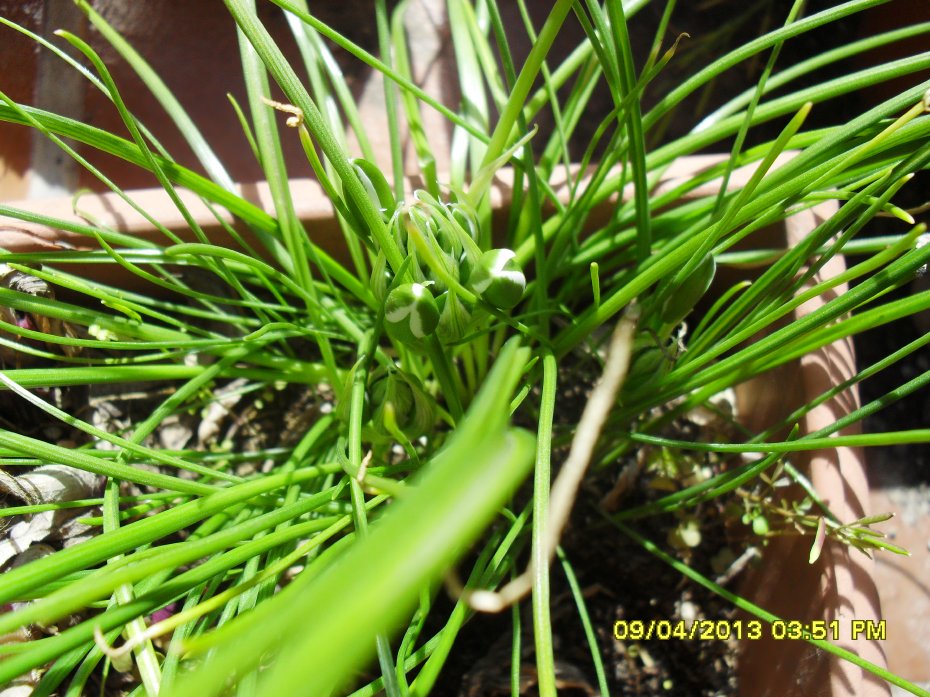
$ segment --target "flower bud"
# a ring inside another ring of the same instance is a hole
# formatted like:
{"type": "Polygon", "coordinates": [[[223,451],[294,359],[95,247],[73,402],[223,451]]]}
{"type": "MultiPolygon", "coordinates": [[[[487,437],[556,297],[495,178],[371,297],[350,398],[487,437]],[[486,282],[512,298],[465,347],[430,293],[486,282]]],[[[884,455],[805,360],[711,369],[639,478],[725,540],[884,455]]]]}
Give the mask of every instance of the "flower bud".
{"type": "Polygon", "coordinates": [[[373,205],[381,212],[382,216],[386,220],[393,214],[396,204],[392,190],[386,179],[378,167],[374,163],[358,158],[352,160],[353,168],[368,196],[373,205]]]}
{"type": "Polygon", "coordinates": [[[502,310],[510,309],[519,303],[525,290],[527,280],[516,261],[514,251],[507,249],[494,249],[483,254],[471,272],[468,282],[471,289],[491,305],[502,310]]]}
{"type": "Polygon", "coordinates": [[[466,334],[471,318],[471,311],[454,292],[445,292],[436,299],[440,315],[436,332],[442,344],[452,344],[461,340],[466,334]]]}
{"type": "Polygon", "coordinates": [[[385,325],[389,334],[393,339],[410,346],[414,346],[421,342],[435,330],[439,321],[439,312],[435,301],[429,289],[420,283],[409,283],[397,287],[390,292],[385,303],[385,325]]]}
{"type": "Polygon", "coordinates": [[[379,251],[373,262],[372,267],[370,283],[370,287],[376,299],[381,303],[385,302],[388,293],[388,289],[394,276],[388,267],[386,257],[383,251],[379,251]]]}
{"type": "Polygon", "coordinates": [[[672,292],[663,304],[660,316],[665,323],[677,324],[688,315],[708,289],[714,277],[716,269],[715,259],[712,254],[707,254],[693,271],[672,292]]]}
{"type": "Polygon", "coordinates": [[[397,369],[379,370],[372,376],[373,380],[370,391],[373,408],[372,425],[380,431],[390,433],[393,426],[389,427],[388,418],[393,419],[393,424],[412,440],[424,434],[433,426],[436,413],[430,398],[419,381],[413,376],[397,369]]]}

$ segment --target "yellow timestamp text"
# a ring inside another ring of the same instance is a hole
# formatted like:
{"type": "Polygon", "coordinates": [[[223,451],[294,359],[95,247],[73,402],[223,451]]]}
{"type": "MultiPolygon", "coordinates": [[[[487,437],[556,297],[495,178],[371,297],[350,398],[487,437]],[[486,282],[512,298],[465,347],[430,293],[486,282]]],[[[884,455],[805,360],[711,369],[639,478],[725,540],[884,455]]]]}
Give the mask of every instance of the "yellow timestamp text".
{"type": "MultiPolygon", "coordinates": [[[[619,620],[614,623],[613,631],[614,637],[617,641],[672,640],[726,641],[731,639],[742,640],[758,640],[764,638],[779,640],[836,640],[841,637],[841,620],[816,620],[805,622],[797,620],[776,620],[770,623],[759,620],[719,620],[701,619],[692,621],[680,620],[653,620],[619,620]]],[[[848,619],[849,635],[852,639],[885,640],[887,635],[886,620],[864,620],[848,619]]]]}

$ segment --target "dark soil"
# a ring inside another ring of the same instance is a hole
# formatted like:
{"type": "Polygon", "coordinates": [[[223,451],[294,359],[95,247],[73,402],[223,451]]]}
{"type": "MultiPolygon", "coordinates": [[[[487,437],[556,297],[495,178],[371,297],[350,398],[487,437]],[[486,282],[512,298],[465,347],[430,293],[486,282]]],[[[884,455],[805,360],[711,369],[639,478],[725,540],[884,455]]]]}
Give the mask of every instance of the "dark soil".
{"type": "MultiPolygon", "coordinates": [[[[563,547],[581,588],[612,695],[737,695],[736,642],[672,640],[617,640],[613,634],[616,621],[669,621],[673,624],[684,618],[732,619],[732,607],[715,595],[690,582],[604,522],[588,501],[574,521],[563,547]]],[[[475,615],[465,627],[434,694],[452,697],[501,696],[511,695],[512,616],[506,612],[501,615],[475,615]]],[[[588,641],[565,575],[556,561],[551,577],[553,639],[558,693],[582,696],[600,695],[588,641]]],[[[527,607],[521,613],[521,695],[537,695],[531,616],[527,607]]],[[[688,562],[711,576],[709,556],[722,545],[722,525],[713,533],[714,523],[704,528],[705,540],[688,562]]],[[[656,541],[665,541],[669,517],[636,527],[642,534],[656,541]]]]}

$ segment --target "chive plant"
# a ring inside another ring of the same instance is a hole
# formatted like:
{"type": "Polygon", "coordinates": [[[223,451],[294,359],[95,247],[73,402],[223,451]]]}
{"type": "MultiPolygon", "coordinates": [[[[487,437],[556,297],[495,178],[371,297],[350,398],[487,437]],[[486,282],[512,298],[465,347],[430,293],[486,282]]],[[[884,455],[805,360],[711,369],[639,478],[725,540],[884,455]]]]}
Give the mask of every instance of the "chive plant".
{"type": "MultiPolygon", "coordinates": [[[[766,621],[775,617],[712,582],[642,535],[636,521],[688,509],[779,470],[805,480],[790,463],[794,453],[826,446],[926,442],[927,430],[837,437],[832,433],[927,383],[926,372],[819,433],[799,434],[794,429],[807,411],[925,345],[921,338],[740,443],[699,444],[666,438],[665,424],[722,391],[837,340],[930,308],[930,291],[892,299],[930,260],[930,247],[915,244],[923,228],[892,199],[930,160],[927,89],[916,75],[930,67],[929,52],[796,88],[794,80],[884,43],[927,34],[927,23],[860,40],[784,69],[780,60],[798,39],[883,1],[851,0],[808,15],[800,1],[785,9],[782,25],[727,53],[704,45],[688,76],[657,99],[652,87],[670,61],[688,62],[688,40],[667,34],[676,3],[667,1],[646,62],[636,63],[629,38],[647,1],[554,0],[542,26],[532,26],[524,0],[517,1],[525,26],[505,26],[497,0],[448,0],[461,104],[443,104],[413,83],[403,3],[375,2],[378,53],[371,54],[313,16],[305,0],[272,0],[286,16],[303,61],[291,65],[261,22],[252,0],[224,0],[238,33],[248,103],[232,105],[272,192],[273,210],[265,211],[237,195],[220,159],[158,74],[85,0],[77,1],[95,28],[134,69],[192,148],[199,163],[177,162],[128,109],[108,68],[87,42],[65,31],[54,44],[3,18],[4,32],[24,31],[104,94],[125,123],[127,138],[1,96],[0,119],[41,133],[133,207],[133,197],[80,154],[91,148],[150,171],[186,219],[195,239],[186,242],[143,209],[162,239],[140,239],[87,218],[82,225],[0,205],[0,215],[84,234],[99,250],[0,254],[4,267],[64,296],[0,287],[0,344],[18,358],[2,370],[3,389],[89,436],[84,446],[68,447],[0,429],[0,464],[10,473],[52,462],[98,474],[106,483],[101,499],[6,508],[5,517],[81,505],[98,532],[91,539],[6,571],[0,579],[0,633],[57,624],[60,631],[0,645],[0,684],[41,669],[33,695],[83,694],[92,675],[136,667],[139,695],[296,694],[429,694],[474,607],[507,608],[530,591],[540,694],[556,693],[547,575],[556,552],[570,579],[575,573],[557,543],[585,471],[614,471],[636,444],[752,454],[744,464],[653,502],[612,513],[616,528],[684,574],[766,621]],[[166,451],[151,438],[166,418],[209,402],[233,378],[254,390],[281,384],[326,394],[333,406],[285,446],[264,451],[166,451]],[[141,382],[170,386],[169,395],[126,433],[110,433],[51,403],[34,388],[141,382]],[[297,217],[280,144],[298,139],[344,233],[347,266],[319,245],[297,217]],[[384,84],[393,167],[382,173],[333,52],[335,47],[365,63],[384,84]],[[675,137],[662,135],[686,98],[712,99],[712,86],[752,59],[765,64],[759,81],[675,137]],[[833,125],[806,128],[809,112],[831,110],[831,100],[894,79],[912,86],[861,114],[834,114],[833,125]],[[759,231],[827,200],[838,209],[791,249],[755,242],[759,231]],[[576,430],[556,425],[557,396],[567,383],[593,379],[572,367],[593,361],[606,367],[576,430]],[[217,216],[236,244],[215,245],[175,192],[180,187],[231,213],[254,234],[247,240],[217,216]],[[453,171],[439,173],[421,115],[438,111],[453,128],[453,171]],[[710,149],[729,154],[667,191],[654,187],[674,160],[710,149]],[[505,225],[493,230],[489,192],[496,173],[505,165],[514,172],[513,202],[505,225]],[[409,125],[423,187],[409,192],[402,186],[402,121],[409,125]],[[143,288],[132,292],[89,279],[80,270],[101,264],[120,266],[143,288]],[[613,104],[580,149],[576,136],[596,90],[613,104]],[[790,319],[798,304],[851,280],[857,285],[802,320],[790,319]],[[878,213],[899,218],[901,234],[871,243],[859,235],[878,213]],[[756,281],[720,287],[720,269],[750,262],[760,267],[756,281]],[[567,22],[580,24],[584,39],[562,60],[551,56],[567,22]],[[804,286],[829,259],[854,253],[844,276],[804,286]],[[207,273],[223,293],[192,287],[178,269],[207,273]],[[697,318],[693,309],[712,287],[717,300],[697,318]],[[521,64],[513,46],[518,37],[533,46],[521,64]],[[533,126],[544,111],[555,126],[546,135],[533,126]],[[743,165],[753,172],[744,185],[730,176],[743,165]],[[550,183],[567,177],[568,194],[560,197],[550,183]],[[776,137],[746,140],[763,126],[776,137]],[[709,181],[719,184],[713,194],[694,193],[709,181]],[[239,464],[270,461],[259,473],[239,464]]],[[[893,549],[863,521],[836,520],[826,511],[798,519],[817,547],[827,534],[865,550],[893,549]]],[[[913,692],[918,688],[826,641],[811,641],[913,692]]],[[[604,694],[608,688],[592,631],[587,627],[604,694]]]]}

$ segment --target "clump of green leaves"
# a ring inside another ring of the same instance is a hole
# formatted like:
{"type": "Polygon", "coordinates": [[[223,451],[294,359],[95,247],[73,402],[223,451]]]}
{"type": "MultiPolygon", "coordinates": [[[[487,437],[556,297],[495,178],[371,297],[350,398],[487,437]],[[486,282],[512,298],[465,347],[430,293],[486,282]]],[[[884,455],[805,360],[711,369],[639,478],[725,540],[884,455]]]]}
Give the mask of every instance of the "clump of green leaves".
{"type": "MultiPolygon", "coordinates": [[[[602,411],[580,466],[611,474],[641,443],[662,449],[664,474],[679,482],[652,501],[610,511],[612,523],[675,570],[768,620],[774,616],[717,586],[638,533],[635,520],[665,515],[678,547],[698,545],[700,504],[743,491],[741,513],[757,538],[793,529],[814,535],[815,551],[827,534],[863,549],[890,548],[871,528],[877,517],[844,523],[803,502],[782,501],[768,490],[785,455],[815,448],[930,441],[927,431],[844,436],[835,433],[930,381],[926,373],[814,433],[794,432],[806,413],[924,346],[929,338],[917,339],[774,423],[726,442],[669,440],[667,426],[724,390],[855,334],[930,308],[928,291],[893,298],[930,260],[930,248],[915,244],[924,228],[893,202],[899,190],[930,161],[924,82],[861,113],[815,129],[805,125],[812,110],[827,111],[835,98],[930,67],[927,53],[797,88],[794,82],[835,61],[930,30],[925,24],[863,40],[784,69],[779,60],[795,39],[882,2],[851,0],[806,16],[799,1],[785,9],[784,24],[739,47],[692,52],[666,35],[676,3],[666,2],[647,58],[635,59],[629,36],[645,3],[555,0],[539,27],[519,1],[524,27],[505,26],[497,0],[447,2],[461,103],[443,104],[414,84],[404,4],[374,3],[379,48],[374,56],[313,16],[304,0],[278,0],[303,61],[290,64],[249,0],[225,0],[240,42],[246,103],[233,105],[272,194],[273,210],[263,210],[236,193],[221,160],[159,76],[87,2],[78,3],[100,34],[132,66],[191,146],[206,177],[172,158],[127,107],[107,66],[89,43],[64,31],[59,38],[82,55],[84,63],[32,33],[110,101],[126,127],[126,137],[1,97],[0,119],[47,137],[130,206],[133,197],[81,154],[90,147],[149,171],[186,221],[193,243],[152,218],[155,237],[133,236],[86,217],[77,223],[0,204],[0,215],[85,235],[94,251],[0,253],[0,264],[63,291],[59,297],[0,286],[0,344],[23,362],[2,372],[4,388],[87,438],[72,448],[11,429],[0,429],[0,465],[12,472],[50,461],[98,474],[106,481],[103,497],[78,502],[100,514],[98,536],[8,571],[0,579],[0,603],[17,605],[0,619],[0,633],[62,622],[60,633],[0,645],[0,683],[41,668],[35,694],[82,694],[92,674],[131,659],[141,678],[140,695],[214,695],[228,689],[215,676],[226,675],[244,693],[429,694],[471,612],[468,596],[500,586],[532,548],[533,626],[540,695],[556,693],[548,573],[552,521],[564,522],[573,501],[549,481],[561,445],[579,437],[555,415],[562,381],[591,380],[606,336],[625,311],[631,363],[623,389],[602,411]],[[273,385],[320,395],[317,417],[276,447],[167,450],[152,437],[172,415],[200,409],[233,379],[257,395],[273,385]],[[166,387],[152,410],[123,433],[110,433],[32,391],[36,388],[142,382],[166,387]],[[349,261],[341,264],[297,216],[281,139],[298,139],[340,225],[349,261]],[[371,67],[384,87],[391,176],[384,174],[333,52],[335,46],[371,67]],[[746,91],[704,117],[689,105],[714,102],[714,83],[759,58],[764,69],[746,91]],[[775,248],[761,233],[827,202],[834,207],[791,248],[775,248]],[[440,174],[421,111],[440,112],[453,131],[450,172],[440,174]],[[205,201],[235,243],[217,246],[175,191],[181,186],[205,201]],[[709,149],[727,153],[706,168],[658,187],[673,162],[709,149]],[[118,266],[136,282],[133,291],[89,280],[76,271],[88,263],[118,266]],[[489,189],[505,165],[513,175],[512,200],[496,230],[489,189]],[[886,212],[908,225],[892,239],[862,239],[870,220],[886,212]],[[404,191],[402,146],[409,135],[423,179],[419,191],[404,191]],[[750,453],[742,462],[705,472],[687,452],[750,453]],[[666,65],[696,56],[686,80],[656,90],[666,65]],[[585,37],[561,60],[552,49],[572,21],[585,37]],[[817,272],[842,252],[857,255],[840,277],[822,278],[817,272]],[[728,280],[728,270],[758,264],[755,280],[728,280]],[[818,295],[828,300],[800,321],[793,311],[818,295]],[[452,609],[438,610],[443,578],[454,589],[452,609]],[[665,135],[672,116],[695,123],[681,135],[665,135]],[[352,682],[376,655],[379,675],[352,682]],[[606,113],[592,110],[594,90],[610,98],[606,113]],[[514,496],[532,470],[532,498],[514,496]],[[593,134],[577,147],[582,123],[594,119],[593,134]],[[220,209],[230,212],[251,235],[230,226],[220,209]],[[287,130],[279,131],[275,109],[287,112],[287,130]],[[519,64],[518,37],[531,47],[519,64]],[[538,133],[543,111],[554,128],[538,133]],[[534,424],[536,437],[510,423],[534,424]],[[272,82],[286,101],[271,101],[272,82]]],[[[910,690],[915,686],[825,642],[813,642],[910,690]]],[[[610,688],[593,630],[590,656],[603,694],[610,688]]],[[[2,511],[16,517],[71,505],[39,503],[2,511]]],[[[585,599],[576,593],[579,616],[587,620],[585,599]]],[[[4,18],[4,31],[29,32],[4,18]]]]}

